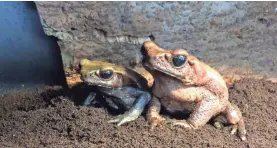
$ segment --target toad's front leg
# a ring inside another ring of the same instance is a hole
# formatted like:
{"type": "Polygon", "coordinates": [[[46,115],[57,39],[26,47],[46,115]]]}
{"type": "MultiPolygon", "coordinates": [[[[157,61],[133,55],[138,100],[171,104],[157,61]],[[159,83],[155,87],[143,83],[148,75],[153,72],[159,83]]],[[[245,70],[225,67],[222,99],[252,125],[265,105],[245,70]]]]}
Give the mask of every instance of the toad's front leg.
{"type": "Polygon", "coordinates": [[[125,87],[127,88],[123,88],[128,90],[127,92],[131,97],[135,97],[135,99],[133,98],[126,98],[125,96],[124,100],[122,97],[122,101],[126,104],[128,104],[132,101],[130,100],[135,100],[132,104],[130,109],[123,114],[118,116],[114,119],[109,121],[109,123],[117,123],[118,126],[125,124],[125,123],[133,121],[137,119],[141,114],[144,110],[146,106],[149,102],[151,98],[151,97],[150,93],[133,88],[129,87],[130,88],[125,87]]]}
{"type": "Polygon", "coordinates": [[[147,119],[150,124],[150,131],[153,131],[156,126],[160,126],[158,127],[162,128],[162,124],[161,124],[164,120],[165,122],[165,118],[160,115],[159,113],[161,109],[161,105],[160,100],[156,97],[154,95],[149,104],[149,106],[147,112],[147,116],[146,114],[147,119]]]}
{"type": "Polygon", "coordinates": [[[96,93],[94,92],[90,92],[86,99],[83,101],[82,105],[87,106],[89,106],[91,103],[92,105],[96,104],[97,100],[96,102],[95,96],[96,98],[96,93]]]}

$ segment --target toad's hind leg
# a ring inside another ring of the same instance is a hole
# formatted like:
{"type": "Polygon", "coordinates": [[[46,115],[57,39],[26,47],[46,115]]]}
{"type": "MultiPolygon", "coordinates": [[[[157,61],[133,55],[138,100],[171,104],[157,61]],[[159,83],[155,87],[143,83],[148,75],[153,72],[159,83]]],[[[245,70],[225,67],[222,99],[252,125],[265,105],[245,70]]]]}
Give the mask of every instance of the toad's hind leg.
{"type": "Polygon", "coordinates": [[[243,141],[247,140],[246,139],[246,132],[245,125],[241,112],[238,107],[234,104],[230,103],[229,102],[224,113],[226,114],[227,121],[231,124],[232,124],[232,129],[231,134],[236,134],[234,133],[238,132],[238,134],[243,141]]]}
{"type": "Polygon", "coordinates": [[[198,128],[203,126],[204,125],[218,112],[219,108],[219,101],[216,96],[211,97],[211,96],[208,98],[206,98],[202,100],[199,102],[198,103],[194,112],[190,115],[189,119],[185,120],[178,120],[174,121],[174,125],[180,125],[187,128],[198,129],[198,128]]]}

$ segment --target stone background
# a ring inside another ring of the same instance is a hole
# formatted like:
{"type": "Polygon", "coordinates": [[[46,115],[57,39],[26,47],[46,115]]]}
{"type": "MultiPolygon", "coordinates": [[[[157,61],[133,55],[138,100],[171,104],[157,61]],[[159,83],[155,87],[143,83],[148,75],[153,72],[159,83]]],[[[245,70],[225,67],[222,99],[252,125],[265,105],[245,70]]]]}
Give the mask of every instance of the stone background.
{"type": "Polygon", "coordinates": [[[277,2],[36,2],[45,33],[50,36],[54,36],[59,39],[58,43],[61,49],[63,61],[65,67],[77,65],[80,58],[86,58],[96,60],[103,60],[125,65],[129,66],[140,61],[141,56],[139,51],[143,41],[149,40],[149,36],[154,36],[156,42],[163,48],[170,49],[179,47],[186,48],[189,52],[217,69],[229,74],[232,73],[255,73],[270,76],[277,76],[277,2]]]}

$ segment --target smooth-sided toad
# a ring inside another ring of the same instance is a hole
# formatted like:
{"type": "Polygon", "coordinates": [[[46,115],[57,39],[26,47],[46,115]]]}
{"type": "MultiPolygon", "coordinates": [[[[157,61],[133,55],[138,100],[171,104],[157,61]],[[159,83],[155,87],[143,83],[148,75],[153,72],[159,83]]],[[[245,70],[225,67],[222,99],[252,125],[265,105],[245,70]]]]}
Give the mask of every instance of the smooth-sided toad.
{"type": "MultiPolygon", "coordinates": [[[[109,121],[111,123],[115,122],[119,126],[125,123],[132,121],[136,119],[140,116],[143,111],[145,107],[149,102],[152,97],[148,91],[149,87],[153,84],[153,79],[152,75],[145,70],[139,69],[134,70],[118,65],[106,62],[96,61],[91,61],[86,59],[80,60],[81,72],[81,78],[86,84],[96,86],[98,87],[100,91],[112,97],[110,98],[106,98],[109,105],[114,108],[124,107],[126,111],[124,114],[120,115],[114,119],[109,121]]],[[[89,96],[88,99],[93,97],[89,96]]]]}

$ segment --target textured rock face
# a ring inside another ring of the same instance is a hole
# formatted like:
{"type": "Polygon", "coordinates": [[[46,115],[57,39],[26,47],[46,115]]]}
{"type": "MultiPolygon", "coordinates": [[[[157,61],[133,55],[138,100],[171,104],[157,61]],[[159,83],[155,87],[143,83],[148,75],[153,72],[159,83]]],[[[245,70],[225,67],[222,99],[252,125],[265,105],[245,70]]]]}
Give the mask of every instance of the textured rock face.
{"type": "MultiPolygon", "coordinates": [[[[64,66],[77,65],[80,58],[85,58],[97,60],[103,60],[125,65],[130,66],[130,63],[136,63],[141,60],[140,49],[143,41],[150,40],[149,36],[154,37],[156,42],[162,47],[168,49],[176,48],[180,47],[185,48],[194,55],[217,69],[238,68],[242,71],[247,72],[254,71],[255,73],[264,74],[270,76],[277,76],[277,13],[274,11],[277,6],[277,2],[36,2],[37,7],[40,14],[45,33],[49,35],[55,36],[60,39],[59,43],[63,58],[64,66]]],[[[235,73],[239,71],[232,71],[235,73]]]]}

